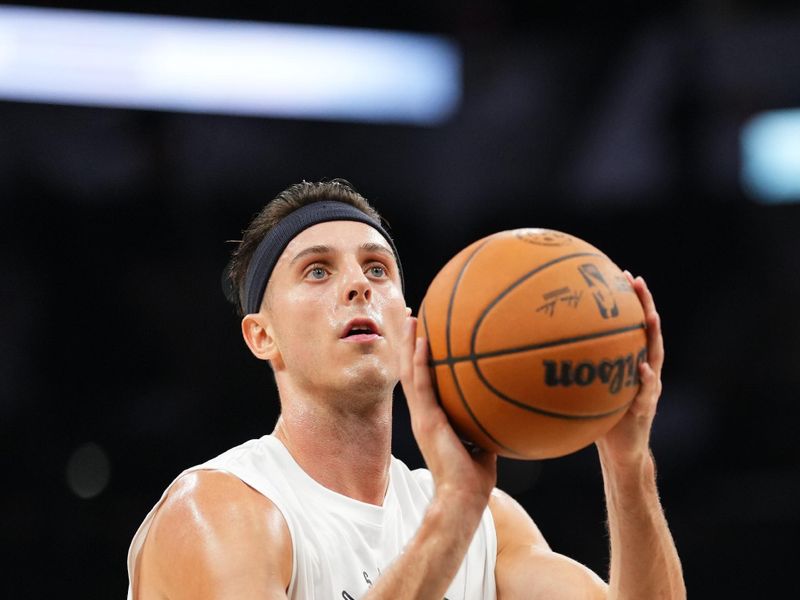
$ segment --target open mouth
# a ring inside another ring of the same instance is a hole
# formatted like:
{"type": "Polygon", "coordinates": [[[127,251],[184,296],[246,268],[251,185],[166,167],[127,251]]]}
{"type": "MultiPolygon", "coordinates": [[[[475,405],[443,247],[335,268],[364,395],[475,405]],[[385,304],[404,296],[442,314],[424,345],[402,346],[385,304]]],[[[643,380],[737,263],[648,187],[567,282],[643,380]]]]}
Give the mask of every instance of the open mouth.
{"type": "Polygon", "coordinates": [[[346,326],[340,339],[352,341],[366,341],[381,338],[377,325],[372,321],[368,319],[355,319],[346,326]]]}

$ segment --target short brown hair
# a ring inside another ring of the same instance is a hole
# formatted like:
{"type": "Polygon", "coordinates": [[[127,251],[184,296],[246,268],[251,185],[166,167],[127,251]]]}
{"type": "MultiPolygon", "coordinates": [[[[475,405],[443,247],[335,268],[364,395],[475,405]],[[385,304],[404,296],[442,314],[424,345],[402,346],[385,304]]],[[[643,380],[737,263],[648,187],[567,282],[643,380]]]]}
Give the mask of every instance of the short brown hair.
{"type": "Polygon", "coordinates": [[[369,203],[347,180],[338,178],[329,181],[313,182],[304,181],[290,186],[281,192],[267,204],[251,221],[242,234],[242,238],[232,255],[227,274],[230,287],[228,298],[235,304],[240,317],[245,315],[245,280],[248,267],[256,249],[267,233],[289,214],[302,207],[312,203],[327,200],[342,202],[353,206],[378,222],[382,221],[381,216],[369,203]]]}

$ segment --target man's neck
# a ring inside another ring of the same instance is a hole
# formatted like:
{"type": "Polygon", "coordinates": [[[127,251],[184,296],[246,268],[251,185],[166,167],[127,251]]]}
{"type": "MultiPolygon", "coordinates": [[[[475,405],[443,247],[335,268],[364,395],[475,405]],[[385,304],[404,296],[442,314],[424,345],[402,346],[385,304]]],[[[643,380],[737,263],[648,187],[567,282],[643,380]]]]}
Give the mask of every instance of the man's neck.
{"type": "Polygon", "coordinates": [[[342,407],[347,405],[341,402],[328,402],[303,398],[296,392],[282,395],[282,413],[274,432],[303,470],[317,482],[333,491],[366,503],[382,506],[388,484],[391,447],[391,393],[385,398],[368,404],[368,408],[354,411],[342,407]]]}

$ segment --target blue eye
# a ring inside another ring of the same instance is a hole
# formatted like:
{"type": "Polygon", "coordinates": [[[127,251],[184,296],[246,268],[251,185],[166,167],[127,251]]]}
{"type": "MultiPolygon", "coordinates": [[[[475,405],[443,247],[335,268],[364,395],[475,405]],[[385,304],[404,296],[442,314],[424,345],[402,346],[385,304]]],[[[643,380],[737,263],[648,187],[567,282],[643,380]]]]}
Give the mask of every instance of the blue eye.
{"type": "Polygon", "coordinates": [[[325,270],[321,267],[315,267],[308,271],[308,275],[313,279],[319,280],[324,278],[327,274],[325,270]]]}
{"type": "Polygon", "coordinates": [[[383,266],[379,265],[374,265],[369,268],[369,270],[372,276],[380,278],[386,276],[386,270],[383,266]]]}

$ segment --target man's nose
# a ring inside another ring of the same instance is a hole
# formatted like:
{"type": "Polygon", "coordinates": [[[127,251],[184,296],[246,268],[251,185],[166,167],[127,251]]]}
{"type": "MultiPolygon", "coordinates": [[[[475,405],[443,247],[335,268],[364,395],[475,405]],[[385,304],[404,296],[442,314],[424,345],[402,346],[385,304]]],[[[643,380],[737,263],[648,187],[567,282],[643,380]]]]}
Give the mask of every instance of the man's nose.
{"type": "Polygon", "coordinates": [[[345,298],[348,303],[360,300],[368,302],[371,298],[371,282],[363,272],[359,266],[355,268],[348,269],[344,288],[345,298]]]}
{"type": "Polygon", "coordinates": [[[348,300],[353,301],[362,296],[367,301],[370,299],[371,293],[369,286],[362,287],[360,286],[356,289],[351,289],[348,294],[348,300]]]}

